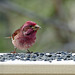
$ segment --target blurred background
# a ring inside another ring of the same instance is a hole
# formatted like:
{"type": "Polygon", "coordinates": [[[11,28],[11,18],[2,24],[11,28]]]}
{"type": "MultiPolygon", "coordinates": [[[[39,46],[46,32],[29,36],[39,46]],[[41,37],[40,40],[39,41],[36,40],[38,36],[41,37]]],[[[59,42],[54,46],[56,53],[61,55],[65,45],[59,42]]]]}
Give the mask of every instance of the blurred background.
{"type": "MultiPolygon", "coordinates": [[[[11,35],[14,31],[22,26],[25,22],[30,20],[35,22],[42,27],[41,28],[38,32],[37,35],[37,40],[35,44],[30,48],[30,51],[39,52],[51,52],[62,51],[75,52],[75,0],[0,0],[0,52],[10,52],[14,50],[14,47],[11,42],[11,39],[4,38],[10,36],[11,36],[11,35]]],[[[17,52],[25,52],[23,51],[17,50],[17,52]]]]}

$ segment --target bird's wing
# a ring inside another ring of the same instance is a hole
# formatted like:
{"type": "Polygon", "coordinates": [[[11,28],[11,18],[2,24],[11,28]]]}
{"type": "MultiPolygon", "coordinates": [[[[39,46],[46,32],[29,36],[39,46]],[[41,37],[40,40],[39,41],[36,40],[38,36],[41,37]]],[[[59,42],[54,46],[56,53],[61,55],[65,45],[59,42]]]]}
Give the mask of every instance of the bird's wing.
{"type": "Polygon", "coordinates": [[[20,29],[18,29],[12,34],[12,38],[14,41],[14,37],[20,32],[20,29]]]}

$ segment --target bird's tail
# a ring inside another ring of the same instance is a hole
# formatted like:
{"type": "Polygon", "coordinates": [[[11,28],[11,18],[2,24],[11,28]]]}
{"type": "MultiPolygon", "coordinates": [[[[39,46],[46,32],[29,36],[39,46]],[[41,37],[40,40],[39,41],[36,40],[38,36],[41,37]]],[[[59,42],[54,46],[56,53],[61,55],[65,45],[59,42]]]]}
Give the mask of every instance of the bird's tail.
{"type": "Polygon", "coordinates": [[[11,39],[11,35],[10,37],[4,37],[10,39],[11,39]]]}

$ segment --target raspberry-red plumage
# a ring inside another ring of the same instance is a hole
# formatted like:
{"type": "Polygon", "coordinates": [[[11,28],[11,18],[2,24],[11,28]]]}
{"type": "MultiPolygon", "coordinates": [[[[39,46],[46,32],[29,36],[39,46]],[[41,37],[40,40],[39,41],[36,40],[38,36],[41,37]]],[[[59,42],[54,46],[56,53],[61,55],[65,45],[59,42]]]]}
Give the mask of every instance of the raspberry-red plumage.
{"type": "MultiPolygon", "coordinates": [[[[26,50],[32,46],[35,42],[36,38],[36,33],[38,29],[35,28],[35,27],[37,24],[36,23],[31,21],[27,21],[21,28],[15,31],[12,35],[12,42],[14,46],[18,49],[22,50],[26,50]]],[[[37,26],[37,28],[38,28],[38,27],[37,26]]]]}

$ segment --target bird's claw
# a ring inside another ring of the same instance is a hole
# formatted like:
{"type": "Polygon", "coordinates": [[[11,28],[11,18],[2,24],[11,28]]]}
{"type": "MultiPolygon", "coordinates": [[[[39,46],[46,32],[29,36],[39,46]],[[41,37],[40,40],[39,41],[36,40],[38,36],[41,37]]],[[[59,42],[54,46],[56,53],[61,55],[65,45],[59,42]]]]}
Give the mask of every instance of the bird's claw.
{"type": "Polygon", "coordinates": [[[27,53],[33,53],[33,51],[27,51],[27,53]]]}
{"type": "Polygon", "coordinates": [[[27,53],[33,53],[33,51],[29,51],[29,49],[27,49],[27,53]]]}
{"type": "Polygon", "coordinates": [[[14,52],[10,52],[14,54],[15,52],[16,54],[16,51],[12,51],[14,52]]]}

